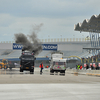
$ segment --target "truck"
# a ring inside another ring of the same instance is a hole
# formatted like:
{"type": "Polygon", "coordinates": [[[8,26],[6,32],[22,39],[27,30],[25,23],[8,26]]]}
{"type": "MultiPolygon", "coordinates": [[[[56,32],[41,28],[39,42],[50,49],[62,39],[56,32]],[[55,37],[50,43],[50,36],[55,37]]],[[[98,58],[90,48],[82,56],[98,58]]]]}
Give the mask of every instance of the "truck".
{"type": "Polygon", "coordinates": [[[9,68],[10,67],[8,63],[8,60],[6,59],[2,59],[2,61],[0,63],[0,69],[4,68],[5,69],[9,68]]]}
{"type": "Polygon", "coordinates": [[[34,55],[34,52],[32,52],[22,51],[22,53],[20,57],[19,56],[20,60],[20,72],[21,72],[25,71],[23,70],[30,71],[30,74],[33,74],[34,72],[35,59],[36,59],[34,55]]]}
{"type": "Polygon", "coordinates": [[[59,72],[61,72],[59,73],[64,75],[65,75],[66,65],[66,59],[63,59],[63,53],[59,51],[55,51],[57,52],[52,52],[51,55],[50,68],[50,75],[54,74],[54,72],[58,73],[59,72]]]}

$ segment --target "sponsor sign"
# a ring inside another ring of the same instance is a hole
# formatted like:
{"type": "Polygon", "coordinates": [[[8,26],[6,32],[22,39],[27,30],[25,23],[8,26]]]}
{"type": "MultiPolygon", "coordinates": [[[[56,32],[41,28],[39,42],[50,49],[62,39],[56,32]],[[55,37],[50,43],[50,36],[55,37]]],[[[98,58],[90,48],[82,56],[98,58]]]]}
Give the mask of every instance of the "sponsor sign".
{"type": "Polygon", "coordinates": [[[58,47],[57,44],[42,44],[43,51],[44,50],[56,50],[56,52],[58,47]]]}
{"type": "Polygon", "coordinates": [[[20,50],[21,50],[23,46],[24,45],[13,43],[13,50],[17,50],[15,49],[20,50]]]}
{"type": "Polygon", "coordinates": [[[84,63],[84,67],[86,67],[86,63],[84,63]]]}
{"type": "Polygon", "coordinates": [[[90,63],[90,67],[92,64],[93,63],[90,63]]]}
{"type": "Polygon", "coordinates": [[[100,67],[100,63],[98,63],[99,68],[100,67]]]}
{"type": "Polygon", "coordinates": [[[93,63],[93,67],[95,67],[95,63],[93,63]]]}
{"type": "MultiPolygon", "coordinates": [[[[58,47],[57,44],[42,44],[42,49],[45,50],[56,50],[56,52],[58,47]]],[[[23,46],[24,45],[13,43],[13,50],[21,50],[23,46]]]]}

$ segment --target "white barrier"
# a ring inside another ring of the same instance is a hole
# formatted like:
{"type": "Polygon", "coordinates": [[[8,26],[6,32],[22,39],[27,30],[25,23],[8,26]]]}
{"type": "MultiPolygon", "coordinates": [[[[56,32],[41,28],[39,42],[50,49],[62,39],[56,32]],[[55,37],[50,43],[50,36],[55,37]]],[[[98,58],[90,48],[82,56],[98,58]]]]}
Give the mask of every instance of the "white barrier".
{"type": "Polygon", "coordinates": [[[96,76],[100,76],[100,70],[88,70],[82,69],[84,70],[72,69],[66,69],[66,72],[69,73],[77,75],[83,75],[96,76]]]}

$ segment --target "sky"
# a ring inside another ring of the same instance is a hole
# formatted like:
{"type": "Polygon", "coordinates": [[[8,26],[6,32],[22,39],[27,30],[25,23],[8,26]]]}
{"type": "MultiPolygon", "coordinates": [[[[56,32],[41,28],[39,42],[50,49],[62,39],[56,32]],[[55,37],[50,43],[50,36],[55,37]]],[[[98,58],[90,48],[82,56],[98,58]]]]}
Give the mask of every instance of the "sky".
{"type": "Polygon", "coordinates": [[[40,32],[36,33],[38,38],[41,39],[45,39],[64,38],[84,38],[90,34],[88,32],[84,32],[80,33],[79,31],[75,31],[74,29],[74,25],[80,22],[82,23],[84,20],[85,19],[90,19],[92,15],[99,15],[100,13],[100,0],[0,0],[0,41],[14,41],[14,34],[20,33],[24,33],[26,35],[30,34],[34,29],[34,27],[41,26],[39,31],[40,32]]]}

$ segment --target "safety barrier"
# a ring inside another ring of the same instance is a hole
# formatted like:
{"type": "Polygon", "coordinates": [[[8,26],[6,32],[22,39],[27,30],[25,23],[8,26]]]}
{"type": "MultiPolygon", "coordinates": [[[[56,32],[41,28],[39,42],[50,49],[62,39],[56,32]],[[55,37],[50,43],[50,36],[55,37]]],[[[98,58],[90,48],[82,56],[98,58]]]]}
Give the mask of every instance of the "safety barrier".
{"type": "Polygon", "coordinates": [[[72,74],[77,75],[75,76],[79,75],[83,75],[94,76],[99,76],[100,78],[100,70],[90,70],[82,69],[84,70],[71,69],[66,69],[66,72],[72,74]]]}
{"type": "Polygon", "coordinates": [[[100,70],[87,70],[87,71],[86,75],[93,76],[100,76],[100,70]]]}

